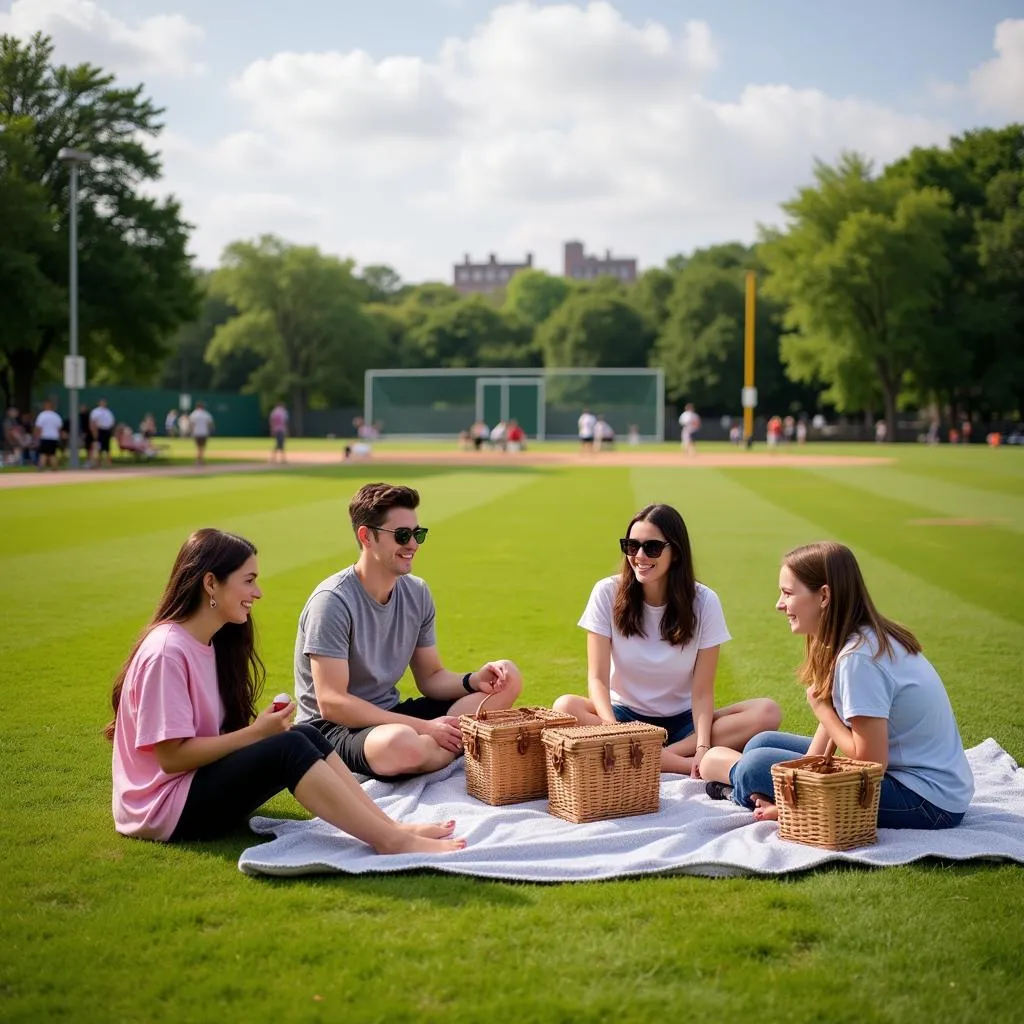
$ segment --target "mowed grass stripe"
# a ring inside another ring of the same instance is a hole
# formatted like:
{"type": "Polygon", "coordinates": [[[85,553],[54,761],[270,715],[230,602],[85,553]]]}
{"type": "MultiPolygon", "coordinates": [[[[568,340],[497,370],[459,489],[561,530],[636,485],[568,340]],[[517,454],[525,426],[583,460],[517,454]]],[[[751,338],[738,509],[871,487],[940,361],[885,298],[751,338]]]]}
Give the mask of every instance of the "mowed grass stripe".
{"type": "Polygon", "coordinates": [[[898,467],[811,468],[806,471],[831,482],[845,484],[879,497],[911,504],[926,510],[922,518],[944,518],[973,519],[1014,532],[1024,533],[1024,486],[1018,485],[1016,492],[989,490],[962,482],[960,473],[954,482],[945,475],[928,475],[924,481],[911,467],[902,464],[898,467]]]}
{"type": "MultiPolygon", "coordinates": [[[[702,471],[698,474],[675,474],[649,470],[633,470],[639,493],[646,499],[654,495],[683,509],[693,542],[700,578],[720,594],[733,641],[723,646],[718,689],[721,702],[759,695],[773,696],[784,707],[784,728],[807,732],[815,724],[794,675],[803,653],[802,641],[792,637],[784,620],[774,609],[780,560],[790,548],[813,540],[836,539],[853,546],[873,596],[883,613],[905,623],[916,633],[945,681],[968,744],[993,735],[1017,756],[1024,754],[1024,708],[1018,696],[1024,688],[1024,626],[919,573],[919,553],[898,548],[893,556],[879,555],[868,538],[851,536],[844,507],[827,516],[815,505],[816,519],[799,515],[810,507],[788,497],[798,492],[794,484],[782,489],[783,498],[776,502],[760,494],[756,483],[767,474],[762,471],[702,471]]],[[[949,579],[960,579],[969,556],[953,551],[947,565],[949,579]]],[[[814,472],[777,470],[782,475],[814,472]]]]}
{"type": "Polygon", "coordinates": [[[948,466],[922,465],[911,459],[900,460],[900,468],[906,472],[929,481],[947,481],[955,477],[957,483],[981,491],[1018,498],[1024,497],[1024,456],[1012,454],[1004,456],[1001,450],[988,454],[991,459],[1006,459],[1002,465],[960,467],[952,474],[948,466]]]}
{"type": "MultiPolygon", "coordinates": [[[[89,596],[89,616],[47,615],[45,633],[48,647],[55,642],[70,644],[101,620],[144,623],[156,603],[177,549],[192,529],[214,525],[252,538],[260,552],[261,576],[266,583],[290,568],[319,565],[337,568],[354,560],[356,553],[347,511],[349,499],[367,477],[265,479],[269,498],[227,485],[229,478],[220,478],[221,486],[197,498],[192,481],[176,480],[178,494],[156,493],[144,512],[128,520],[144,531],[96,540],[104,524],[126,517],[119,501],[130,483],[105,486],[106,504],[82,511],[76,500],[90,488],[70,488],[49,492],[62,500],[40,514],[32,530],[21,532],[21,553],[2,557],[6,586],[0,596],[0,618],[7,625],[0,635],[0,654],[32,649],[40,639],[40,612],[21,596],[40,580],[56,581],[73,602],[75,594],[89,596]],[[47,537],[75,538],[75,544],[51,550],[47,537]]],[[[453,473],[429,476],[429,496],[424,493],[424,522],[431,514],[437,522],[526,485],[534,476],[524,474],[496,475],[453,473]]],[[[321,578],[318,568],[310,570],[308,590],[321,578]]],[[[301,606],[282,611],[293,623],[301,606]]],[[[8,530],[5,509],[0,507],[0,529],[8,530]]],[[[400,478],[417,485],[417,475],[406,471],[400,478]]],[[[275,616],[280,605],[268,603],[260,607],[264,618],[269,604],[275,616]]],[[[160,481],[160,492],[173,481],[160,481]]]]}
{"type": "Polygon", "coordinates": [[[854,484],[795,469],[782,469],[771,472],[729,470],[725,472],[747,489],[779,507],[798,509],[806,519],[832,532],[855,549],[867,551],[909,569],[923,579],[1007,621],[1024,625],[1024,604],[1020,599],[1020,566],[1024,560],[1024,537],[1017,533],[996,527],[912,526],[910,520],[934,517],[929,507],[866,493],[854,484]]]}

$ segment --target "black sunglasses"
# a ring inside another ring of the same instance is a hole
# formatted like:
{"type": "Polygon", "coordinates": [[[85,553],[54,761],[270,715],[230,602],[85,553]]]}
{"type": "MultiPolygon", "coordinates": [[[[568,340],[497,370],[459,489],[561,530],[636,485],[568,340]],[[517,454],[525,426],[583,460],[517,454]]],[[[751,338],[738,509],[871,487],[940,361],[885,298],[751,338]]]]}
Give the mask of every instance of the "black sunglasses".
{"type": "Polygon", "coordinates": [[[630,538],[622,538],[619,542],[622,553],[630,557],[634,557],[642,550],[645,555],[650,558],[658,558],[670,542],[652,539],[643,541],[630,538]]]}
{"type": "Polygon", "coordinates": [[[428,528],[422,527],[411,528],[407,527],[400,527],[394,530],[390,530],[382,527],[376,527],[374,532],[383,532],[392,534],[399,545],[407,545],[411,539],[415,538],[418,545],[424,543],[428,533],[428,528]]]}

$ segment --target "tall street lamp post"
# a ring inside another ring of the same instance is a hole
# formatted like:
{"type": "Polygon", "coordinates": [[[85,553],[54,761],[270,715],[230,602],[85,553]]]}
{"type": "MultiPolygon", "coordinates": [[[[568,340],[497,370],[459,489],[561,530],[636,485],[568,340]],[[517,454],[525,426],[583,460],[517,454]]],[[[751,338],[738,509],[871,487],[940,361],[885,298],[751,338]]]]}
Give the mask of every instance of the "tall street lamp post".
{"type": "Polygon", "coordinates": [[[64,369],[65,385],[69,393],[69,418],[70,428],[69,451],[69,463],[72,468],[79,468],[79,431],[78,390],[85,387],[85,360],[78,355],[78,252],[77,225],[78,174],[80,165],[88,165],[93,159],[92,154],[82,150],[65,147],[58,152],[58,159],[70,166],[69,253],[69,354],[65,361],[64,369]]]}

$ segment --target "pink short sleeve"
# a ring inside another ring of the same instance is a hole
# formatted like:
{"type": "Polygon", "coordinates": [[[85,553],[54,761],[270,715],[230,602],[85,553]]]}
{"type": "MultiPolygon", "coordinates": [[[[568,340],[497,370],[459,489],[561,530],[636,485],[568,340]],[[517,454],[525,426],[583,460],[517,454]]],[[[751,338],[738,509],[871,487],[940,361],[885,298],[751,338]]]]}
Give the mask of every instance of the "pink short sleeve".
{"type": "Polygon", "coordinates": [[[138,749],[151,749],[155,744],[165,740],[191,738],[197,735],[188,683],[188,668],[183,652],[172,648],[166,648],[156,656],[149,656],[137,671],[134,688],[137,701],[135,745],[138,749]]]}

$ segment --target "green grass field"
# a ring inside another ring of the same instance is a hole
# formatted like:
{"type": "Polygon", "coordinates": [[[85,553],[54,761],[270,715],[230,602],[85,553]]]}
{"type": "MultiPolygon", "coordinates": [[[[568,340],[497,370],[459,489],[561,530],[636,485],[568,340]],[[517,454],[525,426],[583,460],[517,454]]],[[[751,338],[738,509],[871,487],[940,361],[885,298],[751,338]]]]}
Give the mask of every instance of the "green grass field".
{"type": "MultiPolygon", "coordinates": [[[[882,611],[911,625],[946,681],[967,746],[992,735],[1019,760],[1024,756],[1024,450],[886,448],[894,466],[786,469],[326,467],[124,480],[0,491],[0,658],[3,669],[0,942],[0,1019],[99,1021],[274,1020],[588,1022],[686,1019],[847,1022],[996,1021],[1024,1020],[1024,873],[1018,865],[930,863],[889,870],[829,869],[781,880],[672,877],[564,886],[511,885],[425,873],[398,876],[253,879],[237,872],[237,858],[255,839],[243,833],[218,843],[170,847],[119,838],[110,817],[110,747],[102,737],[112,679],[156,601],[175,553],[190,529],[209,524],[240,532],[257,542],[264,595],[256,613],[271,694],[290,689],[295,620],[312,586],[356,555],[345,508],[356,487],[383,474],[422,491],[421,521],[432,531],[416,562],[437,601],[439,646],[447,665],[462,672],[493,656],[513,657],[524,670],[527,702],[540,704],[585,685],[584,637],[575,625],[594,581],[618,566],[617,540],[635,509],[654,499],[677,504],[691,529],[700,578],[720,594],[734,640],[722,650],[718,702],[769,693],[784,705],[786,729],[809,732],[813,722],[793,673],[802,649],[773,608],[779,557],[794,544],[831,536],[853,545],[882,611]],[[981,520],[969,526],[915,524],[944,517],[981,520]]],[[[267,806],[273,816],[302,814],[287,793],[267,806]]],[[[826,449],[878,455],[876,448],[826,449]]]]}

